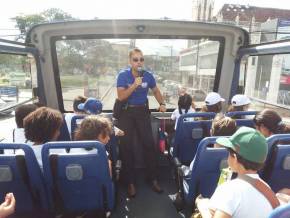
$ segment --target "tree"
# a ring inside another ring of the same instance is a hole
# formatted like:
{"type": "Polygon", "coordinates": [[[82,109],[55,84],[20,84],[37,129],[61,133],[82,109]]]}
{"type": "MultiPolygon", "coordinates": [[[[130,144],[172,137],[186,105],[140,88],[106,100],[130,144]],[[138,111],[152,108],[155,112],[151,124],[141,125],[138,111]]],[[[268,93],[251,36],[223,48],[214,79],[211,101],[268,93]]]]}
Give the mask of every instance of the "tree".
{"type": "Polygon", "coordinates": [[[38,14],[22,15],[21,15],[11,18],[12,21],[16,22],[16,23],[15,27],[19,29],[20,31],[20,35],[15,39],[18,40],[20,39],[24,40],[26,35],[26,34],[31,27],[37,24],[39,24],[47,22],[52,22],[69,20],[73,20],[76,18],[74,18],[69,14],[57,8],[50,8],[38,14]]]}
{"type": "Polygon", "coordinates": [[[32,14],[30,15],[23,15],[17,16],[11,19],[15,21],[16,23],[15,27],[19,29],[20,31],[20,35],[15,39],[17,40],[21,39],[25,39],[26,34],[29,29],[34,25],[45,22],[45,18],[42,15],[38,14],[32,14]]]}
{"type": "Polygon", "coordinates": [[[56,8],[51,8],[49,9],[48,9],[42,12],[42,13],[45,18],[47,22],[63,21],[70,20],[75,20],[75,18],[74,18],[69,14],[65,12],[60,9],[56,8]]]}

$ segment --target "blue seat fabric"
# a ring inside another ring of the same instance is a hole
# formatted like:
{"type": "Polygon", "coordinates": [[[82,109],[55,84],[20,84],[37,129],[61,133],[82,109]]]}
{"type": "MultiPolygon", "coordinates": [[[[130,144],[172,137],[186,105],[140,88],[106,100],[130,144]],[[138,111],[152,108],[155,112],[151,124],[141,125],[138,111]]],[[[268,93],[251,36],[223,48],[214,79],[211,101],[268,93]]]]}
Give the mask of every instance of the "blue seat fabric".
{"type": "Polygon", "coordinates": [[[5,179],[5,173],[1,171],[0,192],[0,199],[4,200],[6,193],[12,192],[16,199],[16,210],[14,216],[22,215],[33,216],[37,216],[37,213],[41,211],[41,213],[48,212],[52,208],[48,201],[48,196],[45,188],[44,179],[40,168],[33,151],[29,145],[23,144],[5,143],[1,143],[0,146],[1,149],[22,149],[25,155],[3,154],[0,155],[0,166],[1,170],[3,170],[5,168],[10,170],[11,174],[11,179],[5,179]],[[26,165],[27,172],[23,173],[26,174],[30,184],[30,189],[26,183],[23,178],[19,164],[17,162],[17,158],[21,158],[23,161],[19,163],[22,165],[26,165]],[[33,196],[30,191],[31,188],[35,194],[35,202],[37,202],[37,206],[33,204],[33,196]]]}
{"type": "Polygon", "coordinates": [[[269,218],[289,218],[290,216],[290,203],[289,203],[285,205],[282,205],[274,209],[269,216],[269,218]]]}
{"type": "Polygon", "coordinates": [[[188,204],[192,205],[196,197],[200,194],[205,197],[210,197],[213,193],[217,185],[218,180],[221,172],[220,167],[221,161],[227,159],[228,153],[225,148],[213,148],[208,146],[215,143],[217,137],[209,137],[203,139],[198,146],[197,152],[195,158],[190,178],[183,180],[183,187],[184,195],[185,199],[188,204]]]}
{"type": "MultiPolygon", "coordinates": [[[[56,182],[58,191],[62,199],[63,205],[65,212],[76,212],[76,213],[85,211],[106,210],[112,210],[114,205],[114,186],[111,178],[109,172],[108,159],[105,150],[104,145],[96,141],[84,141],[82,142],[71,142],[65,143],[58,142],[45,144],[42,150],[42,156],[44,169],[44,175],[47,185],[48,193],[53,193],[54,185],[53,175],[51,170],[49,150],[56,148],[92,148],[96,149],[96,153],[82,154],[71,153],[65,154],[57,154],[57,163],[56,178],[54,178],[56,182]],[[74,180],[70,179],[67,173],[68,168],[76,166],[81,168],[81,174],[76,174],[81,177],[74,180]],[[104,195],[108,204],[104,205],[104,195]]],[[[50,201],[53,201],[53,196],[50,194],[50,201]]],[[[56,209],[59,205],[55,205],[56,209]]]]}
{"type": "Polygon", "coordinates": [[[212,122],[210,119],[214,118],[215,113],[187,113],[189,114],[184,114],[179,117],[177,126],[176,130],[175,139],[173,143],[173,157],[177,157],[183,165],[189,165],[193,158],[196,152],[198,144],[204,137],[208,135],[211,127],[212,122]],[[198,117],[205,117],[210,120],[193,120],[198,117]],[[197,130],[201,135],[193,137],[194,131],[197,130]]]}

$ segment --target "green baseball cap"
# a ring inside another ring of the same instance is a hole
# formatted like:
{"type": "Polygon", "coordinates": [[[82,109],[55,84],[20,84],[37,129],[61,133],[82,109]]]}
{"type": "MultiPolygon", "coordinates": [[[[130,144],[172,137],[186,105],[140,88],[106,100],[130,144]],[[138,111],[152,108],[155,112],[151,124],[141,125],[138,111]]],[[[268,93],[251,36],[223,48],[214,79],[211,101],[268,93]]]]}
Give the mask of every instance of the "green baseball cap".
{"type": "Polygon", "coordinates": [[[252,128],[246,127],[240,127],[231,137],[227,138],[220,137],[215,142],[225,147],[233,149],[235,152],[245,159],[252,162],[259,163],[264,163],[266,159],[268,151],[268,146],[266,140],[266,138],[256,130],[252,128]]]}

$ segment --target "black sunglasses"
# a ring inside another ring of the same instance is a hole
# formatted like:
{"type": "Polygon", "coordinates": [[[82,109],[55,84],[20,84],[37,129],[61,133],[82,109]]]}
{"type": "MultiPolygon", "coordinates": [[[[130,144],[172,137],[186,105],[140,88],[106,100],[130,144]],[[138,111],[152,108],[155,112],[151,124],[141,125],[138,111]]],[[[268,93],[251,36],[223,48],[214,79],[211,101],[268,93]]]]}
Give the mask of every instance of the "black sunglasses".
{"type": "Polygon", "coordinates": [[[144,62],[144,58],[139,58],[141,59],[135,58],[131,59],[134,61],[132,62],[139,62],[137,61],[144,62]]]}

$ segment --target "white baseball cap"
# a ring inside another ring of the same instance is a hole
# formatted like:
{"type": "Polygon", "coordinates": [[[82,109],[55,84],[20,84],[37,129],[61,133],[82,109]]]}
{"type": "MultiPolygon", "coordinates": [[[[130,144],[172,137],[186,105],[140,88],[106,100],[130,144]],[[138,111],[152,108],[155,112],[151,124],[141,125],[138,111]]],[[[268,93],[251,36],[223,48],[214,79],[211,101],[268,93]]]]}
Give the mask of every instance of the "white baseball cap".
{"type": "Polygon", "coordinates": [[[206,105],[213,105],[218,103],[219,102],[224,102],[225,100],[226,99],[222,98],[221,97],[218,93],[214,92],[209,93],[206,97],[205,100],[206,105]]]}
{"type": "Polygon", "coordinates": [[[235,106],[240,106],[247,105],[251,103],[250,99],[245,95],[238,94],[234,96],[233,95],[231,102],[232,105],[235,106]]]}

